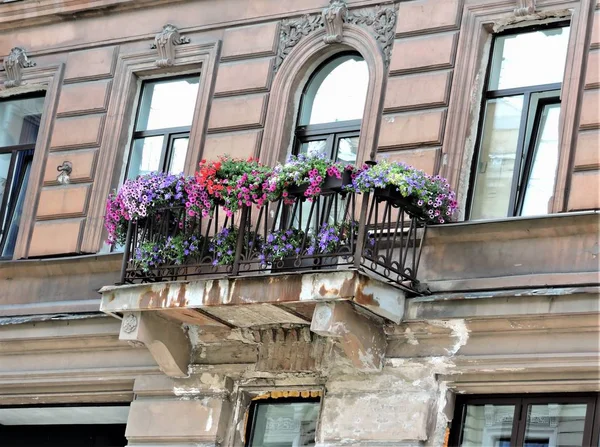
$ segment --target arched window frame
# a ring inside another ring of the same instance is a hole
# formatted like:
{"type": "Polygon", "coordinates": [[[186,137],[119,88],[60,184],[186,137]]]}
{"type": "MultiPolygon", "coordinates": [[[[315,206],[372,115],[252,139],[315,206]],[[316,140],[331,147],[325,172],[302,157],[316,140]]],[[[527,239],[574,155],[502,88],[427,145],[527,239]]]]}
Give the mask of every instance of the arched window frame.
{"type": "Polygon", "coordinates": [[[314,31],[301,39],[289,53],[280,66],[273,80],[265,126],[259,157],[263,163],[273,165],[279,161],[284,161],[293,149],[294,133],[300,100],[300,93],[308,78],[322,62],[341,52],[348,51],[356,51],[361,55],[367,64],[369,72],[368,86],[363,117],[360,128],[360,138],[357,157],[357,164],[375,158],[382,112],[387,69],[381,47],[370,31],[362,27],[345,23],[343,27],[343,35],[339,43],[331,44],[325,43],[323,39],[327,31],[322,28],[314,31]]]}
{"type": "MultiPolygon", "coordinates": [[[[338,159],[338,151],[340,140],[347,138],[359,137],[362,120],[364,113],[364,107],[360,119],[348,120],[315,124],[301,124],[301,118],[304,113],[314,111],[312,102],[308,108],[305,102],[308,98],[307,93],[316,77],[318,77],[327,66],[338,59],[349,56],[355,56],[364,61],[360,53],[353,51],[342,51],[328,58],[317,67],[304,86],[297,114],[297,122],[299,123],[295,128],[295,139],[293,149],[294,154],[300,154],[302,144],[314,141],[326,141],[325,152],[330,158],[337,161],[338,159]]],[[[333,71],[333,70],[323,78],[323,82],[333,71]]]]}

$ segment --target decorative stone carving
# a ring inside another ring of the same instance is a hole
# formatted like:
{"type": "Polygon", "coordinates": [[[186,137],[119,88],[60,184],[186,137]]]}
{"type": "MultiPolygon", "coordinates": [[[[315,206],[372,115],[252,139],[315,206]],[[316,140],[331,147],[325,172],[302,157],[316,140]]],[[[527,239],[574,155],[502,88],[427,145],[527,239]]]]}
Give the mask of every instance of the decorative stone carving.
{"type": "Polygon", "coordinates": [[[530,15],[536,13],[536,0],[517,0],[517,6],[514,11],[515,15],[520,17],[530,15]]]}
{"type": "Polygon", "coordinates": [[[22,82],[22,69],[32,67],[36,65],[35,63],[29,60],[25,51],[25,50],[19,47],[13,47],[8,56],[4,58],[3,64],[7,75],[8,80],[4,84],[5,88],[10,88],[19,86],[22,82]]]}
{"type": "Polygon", "coordinates": [[[133,347],[146,346],[161,370],[170,377],[187,377],[191,351],[191,345],[187,333],[180,324],[164,319],[152,312],[138,312],[127,312],[122,321],[118,340],[125,341],[133,347]]]}
{"type": "Polygon", "coordinates": [[[394,40],[397,15],[395,7],[391,6],[382,6],[380,5],[374,8],[367,8],[355,11],[348,15],[347,23],[352,23],[356,25],[370,27],[383,52],[385,66],[388,67],[391,57],[391,51],[394,40]]]}
{"type": "Polygon", "coordinates": [[[314,16],[306,15],[298,19],[286,19],[281,22],[280,33],[280,39],[277,56],[275,63],[275,70],[279,67],[285,58],[302,37],[306,36],[311,32],[323,26],[323,21],[322,16],[314,16]]]}
{"type": "Polygon", "coordinates": [[[180,35],[179,30],[174,25],[166,24],[161,32],[156,35],[154,44],[151,48],[157,49],[159,56],[155,63],[157,67],[162,68],[172,66],[175,60],[175,46],[186,44],[190,43],[190,39],[184,36],[180,35]]]}
{"type": "Polygon", "coordinates": [[[127,333],[132,333],[136,329],[138,324],[138,320],[136,316],[134,314],[130,313],[123,318],[122,325],[122,330],[127,333]]]}
{"type": "Polygon", "coordinates": [[[343,42],[343,24],[348,23],[363,27],[369,28],[377,41],[383,54],[386,67],[389,65],[392,45],[394,40],[397,14],[395,6],[376,6],[353,11],[349,11],[343,0],[330,0],[330,5],[319,15],[306,15],[297,19],[285,20],[281,22],[279,47],[275,64],[275,70],[277,70],[285,58],[301,39],[317,29],[325,27],[326,33],[323,39],[327,44],[343,42]]]}
{"type": "Polygon", "coordinates": [[[348,11],[346,3],[342,0],[330,0],[330,4],[322,13],[322,17],[326,31],[326,34],[323,39],[325,43],[329,44],[338,42],[338,43],[342,41],[343,29],[343,24],[346,19],[348,11]]]}

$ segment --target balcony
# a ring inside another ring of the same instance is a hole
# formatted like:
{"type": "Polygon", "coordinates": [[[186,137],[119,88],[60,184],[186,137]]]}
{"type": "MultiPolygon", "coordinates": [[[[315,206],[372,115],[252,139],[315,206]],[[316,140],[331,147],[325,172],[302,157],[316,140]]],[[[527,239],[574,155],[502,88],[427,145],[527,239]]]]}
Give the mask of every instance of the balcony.
{"type": "Polygon", "coordinates": [[[306,200],[301,189],[290,192],[290,196],[266,203],[260,207],[245,206],[228,216],[216,205],[212,207],[207,217],[189,216],[184,207],[163,208],[150,218],[129,222],[121,278],[121,284],[148,283],[196,279],[253,276],[305,272],[325,272],[346,269],[357,270],[411,294],[421,294],[424,290],[418,279],[418,267],[427,225],[409,205],[392,197],[384,191],[363,195],[345,191],[339,186],[327,188],[313,201],[306,200]],[[167,253],[153,254],[157,247],[183,247],[183,256],[171,256],[167,253]]]}
{"type": "Polygon", "coordinates": [[[427,294],[427,288],[419,279],[419,265],[429,222],[450,214],[454,206],[453,193],[445,193],[448,186],[444,179],[432,178],[405,165],[385,164],[358,169],[308,157],[273,169],[248,161],[203,162],[194,179],[154,174],[123,185],[121,197],[113,195],[107,207],[108,229],[125,248],[119,285],[102,287],[101,311],[123,318],[120,339],[144,343],[153,353],[159,364],[169,375],[186,375],[186,355],[176,357],[186,343],[181,337],[181,323],[218,331],[286,324],[304,327],[321,336],[339,338],[346,354],[356,367],[365,371],[380,370],[387,343],[383,328],[385,321],[399,323],[403,319],[406,297],[427,294]],[[400,189],[411,183],[417,192],[433,195],[429,203],[421,197],[406,197],[400,189]],[[385,187],[389,177],[405,183],[385,187]],[[124,212],[114,211],[111,204],[117,204],[124,212]],[[153,208],[144,208],[151,199],[153,208]]]}

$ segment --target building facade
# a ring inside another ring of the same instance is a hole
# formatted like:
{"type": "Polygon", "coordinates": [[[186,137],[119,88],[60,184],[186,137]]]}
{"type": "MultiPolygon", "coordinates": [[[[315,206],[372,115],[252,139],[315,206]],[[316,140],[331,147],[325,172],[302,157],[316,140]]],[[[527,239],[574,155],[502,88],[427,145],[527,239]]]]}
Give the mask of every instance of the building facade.
{"type": "Polygon", "coordinates": [[[411,0],[407,1],[327,0],[95,0],[91,1],[7,0],[0,4],[0,234],[0,445],[291,446],[599,446],[600,422],[599,220],[600,188],[600,4],[594,0],[411,0]],[[458,196],[459,211],[453,222],[428,227],[417,275],[422,287],[412,293],[352,267],[171,280],[123,285],[123,247],[108,246],[104,224],[106,198],[128,178],[152,171],[193,174],[200,160],[227,154],[272,165],[292,154],[313,151],[353,164],[382,159],[402,161],[447,180],[458,196]]]}

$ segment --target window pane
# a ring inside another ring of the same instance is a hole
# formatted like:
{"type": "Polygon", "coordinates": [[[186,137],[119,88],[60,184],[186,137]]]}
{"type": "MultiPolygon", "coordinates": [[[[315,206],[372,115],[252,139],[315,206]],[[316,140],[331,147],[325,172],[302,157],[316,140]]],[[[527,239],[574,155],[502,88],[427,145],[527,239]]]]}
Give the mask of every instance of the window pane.
{"type": "Polygon", "coordinates": [[[339,140],[336,160],[344,163],[353,164],[356,162],[359,137],[346,137],[339,140]]]}
{"type": "Polygon", "coordinates": [[[24,144],[35,144],[37,137],[44,101],[44,97],[19,99],[0,102],[0,147],[10,146],[24,144]]]}
{"type": "Polygon", "coordinates": [[[554,83],[561,83],[563,78],[569,37],[569,27],[564,27],[496,37],[489,84],[489,90],[493,90],[554,83]]]}
{"type": "Polygon", "coordinates": [[[144,174],[161,170],[161,160],[164,136],[156,136],[154,137],[142,138],[134,140],[131,155],[127,178],[131,179],[144,174]]]}
{"type": "Polygon", "coordinates": [[[535,144],[530,175],[526,186],[524,200],[521,215],[525,216],[530,215],[539,215],[548,213],[548,203],[553,194],[558,160],[558,150],[559,144],[558,137],[560,104],[552,104],[544,106],[540,121],[537,140],[535,144]]]}
{"type": "Polygon", "coordinates": [[[314,155],[326,152],[326,140],[317,140],[315,141],[311,141],[302,143],[300,149],[299,153],[307,155],[314,155]]]}
{"type": "Polygon", "coordinates": [[[7,182],[10,164],[10,162],[12,155],[11,153],[7,153],[3,154],[0,154],[0,207],[4,196],[7,192],[7,182]]]}
{"type": "Polygon", "coordinates": [[[583,433],[586,415],[587,404],[544,404],[542,405],[531,405],[528,409],[526,425],[525,440],[524,445],[527,447],[570,447],[575,446],[582,447],[583,441],[583,433]]]}
{"type": "Polygon", "coordinates": [[[295,447],[314,446],[316,426],[319,409],[319,402],[298,402],[294,403],[257,404],[254,425],[251,438],[248,445],[252,447],[295,447]]]}
{"type": "Polygon", "coordinates": [[[168,172],[171,174],[181,174],[184,170],[189,140],[189,137],[183,137],[174,139],[172,145],[171,158],[169,164],[168,172]]]}
{"type": "Polygon", "coordinates": [[[5,239],[3,242],[2,257],[12,257],[16,243],[23,206],[27,188],[33,156],[33,151],[20,151],[16,157],[15,170],[14,168],[11,190],[10,203],[7,208],[8,212],[5,216],[3,227],[4,231],[1,237],[5,239]]]}
{"type": "Polygon", "coordinates": [[[510,447],[510,443],[515,409],[515,405],[497,405],[487,404],[485,405],[467,405],[466,415],[463,427],[461,447],[510,447]]]}
{"type": "Polygon", "coordinates": [[[199,84],[199,76],[190,76],[192,77],[147,82],[143,84],[143,91],[135,131],[191,126],[199,84]]]}
{"type": "Polygon", "coordinates": [[[471,212],[471,219],[506,217],[508,213],[520,124],[523,101],[523,96],[515,96],[490,100],[487,102],[484,120],[484,125],[476,174],[471,212]]]}
{"type": "Polygon", "coordinates": [[[358,119],[362,119],[365,103],[369,77],[367,63],[359,55],[345,55],[332,60],[319,69],[308,85],[303,96],[299,125],[317,124],[358,119]]]}

